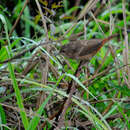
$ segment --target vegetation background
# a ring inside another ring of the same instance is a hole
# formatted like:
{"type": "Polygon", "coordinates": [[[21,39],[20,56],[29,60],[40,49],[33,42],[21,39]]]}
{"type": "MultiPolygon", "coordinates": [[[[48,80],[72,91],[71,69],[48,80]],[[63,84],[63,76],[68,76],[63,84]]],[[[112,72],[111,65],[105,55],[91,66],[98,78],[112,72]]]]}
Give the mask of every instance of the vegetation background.
{"type": "Polygon", "coordinates": [[[0,0],[0,130],[17,129],[24,129],[28,130],[39,129],[49,130],[54,129],[66,129],[85,130],[87,129],[124,130],[130,129],[130,50],[129,42],[130,22],[130,0],[86,0],[88,1],[80,0],[29,0],[0,0]],[[101,49],[91,60],[87,67],[83,67],[81,71],[77,72],[79,65],[79,61],[72,60],[64,57],[58,53],[61,45],[66,44],[72,39],[78,40],[87,39],[98,38],[102,39],[118,32],[120,36],[112,40],[101,49]],[[6,60],[6,64],[2,62],[6,60]],[[7,60],[13,58],[13,60],[7,60]]]}

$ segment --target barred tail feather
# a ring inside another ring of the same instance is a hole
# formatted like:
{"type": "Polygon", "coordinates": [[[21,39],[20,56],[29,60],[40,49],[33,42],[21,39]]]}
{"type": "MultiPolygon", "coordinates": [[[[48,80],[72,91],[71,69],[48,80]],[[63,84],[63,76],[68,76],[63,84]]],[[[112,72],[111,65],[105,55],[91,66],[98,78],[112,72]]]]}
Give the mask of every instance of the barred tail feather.
{"type": "Polygon", "coordinates": [[[107,42],[113,38],[118,36],[118,34],[114,34],[112,35],[107,38],[106,38],[103,40],[102,40],[101,44],[102,42],[102,46],[107,42]]]}

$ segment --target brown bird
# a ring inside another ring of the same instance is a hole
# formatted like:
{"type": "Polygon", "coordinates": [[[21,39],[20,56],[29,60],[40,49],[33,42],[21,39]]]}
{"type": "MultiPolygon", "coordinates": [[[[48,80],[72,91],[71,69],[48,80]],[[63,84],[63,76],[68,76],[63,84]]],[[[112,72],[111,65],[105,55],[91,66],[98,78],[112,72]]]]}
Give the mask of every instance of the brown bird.
{"type": "MultiPolygon", "coordinates": [[[[83,65],[85,62],[89,62],[91,59],[100,49],[106,42],[117,36],[118,36],[118,34],[114,34],[107,38],[102,40],[103,39],[99,39],[83,40],[73,40],[68,44],[61,46],[61,48],[60,53],[69,58],[75,59],[83,61],[83,65]]],[[[34,45],[32,48],[25,50],[11,58],[4,61],[0,61],[0,64],[4,64],[12,61],[19,58],[27,52],[34,49],[40,45],[34,45]]],[[[45,43],[48,44],[50,43],[45,43]]]]}
{"type": "Polygon", "coordinates": [[[89,62],[94,55],[99,51],[104,44],[113,38],[118,36],[118,34],[116,34],[109,36],[109,37],[102,40],[103,39],[99,39],[83,40],[71,41],[70,43],[62,46],[60,52],[63,56],[73,59],[80,60],[80,61],[89,62]]]}

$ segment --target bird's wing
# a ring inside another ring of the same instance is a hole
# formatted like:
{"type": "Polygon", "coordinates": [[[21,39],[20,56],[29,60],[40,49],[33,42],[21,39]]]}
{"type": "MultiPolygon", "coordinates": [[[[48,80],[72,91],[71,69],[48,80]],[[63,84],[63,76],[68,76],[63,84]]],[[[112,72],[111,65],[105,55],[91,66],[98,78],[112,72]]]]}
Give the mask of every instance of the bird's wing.
{"type": "Polygon", "coordinates": [[[101,43],[102,40],[98,39],[92,39],[90,40],[85,41],[87,40],[80,41],[83,43],[81,43],[83,46],[81,51],[79,55],[80,56],[88,55],[91,54],[95,54],[98,50],[99,47],[100,49],[101,43]]]}

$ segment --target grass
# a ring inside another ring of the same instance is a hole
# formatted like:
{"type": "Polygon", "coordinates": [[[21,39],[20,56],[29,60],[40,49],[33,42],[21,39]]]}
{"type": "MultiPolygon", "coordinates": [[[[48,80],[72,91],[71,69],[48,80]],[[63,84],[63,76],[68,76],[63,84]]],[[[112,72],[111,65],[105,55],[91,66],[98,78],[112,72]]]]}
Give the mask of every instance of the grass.
{"type": "MultiPolygon", "coordinates": [[[[126,2],[126,23],[124,23],[124,17],[120,17],[123,13],[122,6],[125,2],[123,1],[116,2],[111,0],[111,7],[108,3],[94,19],[85,27],[84,25],[88,18],[78,20],[72,30],[65,35],[65,37],[69,37],[74,34],[88,30],[80,37],[76,37],[76,39],[90,39],[94,37],[102,39],[110,35],[111,32],[116,33],[120,33],[120,37],[113,39],[100,50],[92,59],[89,64],[89,70],[91,74],[86,76],[86,68],[82,69],[78,78],[74,73],[78,66],[79,62],[74,60],[63,57],[59,54],[55,55],[59,50],[61,44],[67,44],[69,40],[63,40],[59,43],[56,42],[53,47],[49,44],[52,50],[48,52],[46,46],[40,46],[28,52],[12,62],[5,64],[0,64],[0,89],[1,87],[0,96],[0,129],[17,129],[19,128],[29,130],[41,128],[48,129],[59,126],[60,122],[57,118],[59,118],[61,113],[54,115],[62,108],[60,108],[70,96],[70,93],[66,93],[71,80],[76,84],[75,94],[71,98],[72,102],[68,106],[63,119],[64,124],[63,129],[73,127],[73,129],[87,128],[94,129],[102,129],[106,130],[115,128],[124,129],[130,129],[129,120],[130,115],[129,112],[129,76],[126,70],[122,67],[124,64],[123,58],[124,56],[123,52],[125,48],[124,39],[122,35],[122,30],[125,24],[127,28],[130,23],[130,13],[128,9],[128,2],[126,2]],[[14,111],[20,119],[13,123],[9,126],[11,120],[15,118],[14,111]],[[109,50],[109,45],[112,45],[112,50],[109,50]],[[12,111],[13,117],[8,114],[12,111]],[[2,90],[3,87],[7,91],[2,90]],[[84,127],[84,120],[86,124],[84,127]],[[20,126],[16,125],[18,122],[20,126]],[[106,70],[110,67],[109,71],[106,70]],[[107,8],[108,4],[110,8],[107,8]],[[47,62],[48,66],[45,66],[47,62]],[[56,117],[52,119],[53,116],[56,117]]],[[[12,3],[15,5],[14,14],[8,10],[4,11],[6,3],[1,4],[0,9],[0,30],[1,30],[0,37],[1,48],[0,51],[0,61],[4,61],[18,54],[22,51],[29,48],[41,42],[46,40],[46,35],[41,21],[38,17],[34,17],[33,13],[40,15],[39,10],[32,11],[33,6],[37,7],[35,2],[29,3],[26,6],[18,24],[14,30],[12,36],[9,38],[9,34],[14,22],[19,16],[21,10],[24,5],[24,2],[20,1],[12,3]],[[4,46],[7,40],[8,45],[4,46]],[[12,14],[10,18],[8,14],[12,14]]],[[[55,14],[54,16],[46,10],[42,10],[43,14],[46,18],[47,28],[49,39],[56,40],[60,39],[74,24],[73,14],[78,8],[77,16],[74,17],[78,19],[79,14],[86,15],[82,8],[87,6],[86,3],[81,5],[77,7],[72,6],[69,1],[64,1],[60,7],[60,3],[52,3],[55,4],[52,9],[55,14]],[[66,15],[65,17],[60,19],[61,15],[66,15]],[[51,23],[54,28],[49,28],[51,23]]],[[[40,5],[48,8],[44,2],[40,5]]],[[[95,6],[100,8],[101,3],[99,3],[95,6]]],[[[63,112],[65,106],[62,109],[63,112]]]]}

